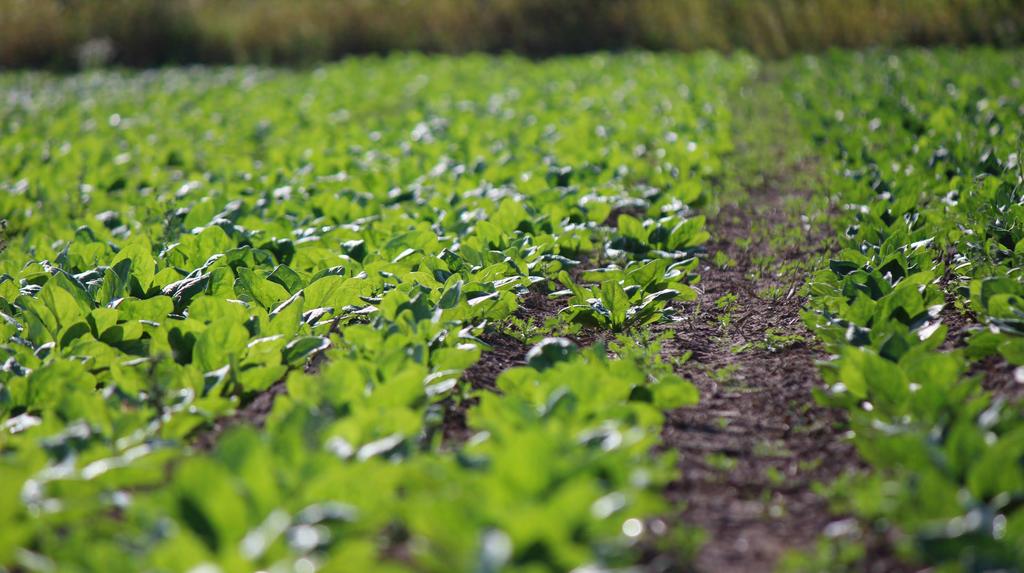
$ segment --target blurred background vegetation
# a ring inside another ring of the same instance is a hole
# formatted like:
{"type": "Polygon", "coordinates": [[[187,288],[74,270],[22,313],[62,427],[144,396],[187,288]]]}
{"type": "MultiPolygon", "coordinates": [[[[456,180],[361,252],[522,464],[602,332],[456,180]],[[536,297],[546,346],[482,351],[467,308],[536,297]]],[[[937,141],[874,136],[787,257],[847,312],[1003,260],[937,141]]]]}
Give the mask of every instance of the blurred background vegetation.
{"type": "Polygon", "coordinates": [[[641,49],[664,50],[745,49],[767,58],[837,47],[986,43],[1000,46],[1019,44],[1024,34],[1024,0],[0,0],[0,67],[39,67],[70,68],[107,64],[146,66],[176,63],[234,63],[305,64],[353,54],[405,50],[433,52],[510,51],[532,56],[600,50],[641,49]]]}

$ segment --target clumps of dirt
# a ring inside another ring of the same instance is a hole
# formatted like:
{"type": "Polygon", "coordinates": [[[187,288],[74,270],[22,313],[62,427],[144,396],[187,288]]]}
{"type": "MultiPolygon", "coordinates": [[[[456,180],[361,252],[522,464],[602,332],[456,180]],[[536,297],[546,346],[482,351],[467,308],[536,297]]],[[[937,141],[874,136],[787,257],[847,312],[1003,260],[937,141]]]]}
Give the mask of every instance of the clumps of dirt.
{"type": "Polygon", "coordinates": [[[604,226],[617,229],[619,216],[624,214],[629,215],[635,218],[642,219],[645,217],[646,211],[645,207],[630,205],[614,207],[611,211],[603,223],[604,226]]]}
{"type": "Polygon", "coordinates": [[[950,246],[942,257],[945,268],[944,274],[939,280],[938,284],[945,296],[944,305],[938,319],[947,327],[947,336],[940,349],[944,351],[951,351],[966,345],[970,336],[979,326],[978,320],[974,313],[966,309],[958,309],[954,292],[957,282],[953,271],[956,252],[955,247],[950,246]]]}
{"type": "MultiPolygon", "coordinates": [[[[483,391],[500,393],[496,383],[498,376],[507,369],[526,364],[525,356],[530,347],[511,336],[497,332],[487,332],[480,337],[490,348],[482,353],[480,360],[463,372],[463,379],[475,391],[483,391]]],[[[467,412],[478,403],[480,399],[472,395],[464,397],[456,396],[449,396],[442,404],[444,415],[442,426],[444,444],[451,447],[465,443],[473,434],[467,423],[467,412]]]]}
{"type": "MultiPolygon", "coordinates": [[[[564,300],[558,300],[549,298],[550,293],[544,283],[539,283],[532,286],[522,298],[519,307],[514,314],[518,318],[541,327],[547,320],[557,315],[566,306],[564,300]]],[[[579,265],[570,270],[570,276],[577,281],[582,271],[579,265]]]]}
{"type": "Polygon", "coordinates": [[[980,375],[982,387],[998,399],[1003,399],[1011,403],[1020,403],[1024,398],[1024,382],[1018,381],[1017,368],[998,355],[993,355],[972,364],[967,373],[970,376],[980,375]]]}
{"type": "MultiPolygon", "coordinates": [[[[725,255],[701,259],[698,301],[689,306],[684,320],[668,326],[676,336],[664,344],[664,353],[674,356],[693,352],[679,372],[693,381],[701,391],[701,404],[668,413],[663,433],[664,443],[678,452],[682,478],[670,486],[666,494],[673,503],[686,507],[679,518],[685,523],[703,527],[709,535],[695,562],[696,570],[718,573],[768,571],[786,550],[809,548],[835,518],[814,485],[864,468],[847,436],[845,412],[818,406],[810,391],[822,385],[816,362],[827,358],[803,325],[799,313],[805,301],[798,293],[807,276],[801,265],[827,253],[828,225],[808,223],[784,205],[799,192],[789,192],[783,179],[751,191],[746,204],[725,206],[707,223],[713,239],[706,251],[725,255]],[[764,233],[752,232],[752,227],[764,229],[764,233]]],[[[866,572],[899,571],[900,567],[880,551],[872,557],[866,572]]]]}
{"type": "Polygon", "coordinates": [[[495,332],[489,332],[482,335],[481,339],[490,346],[490,349],[483,352],[479,361],[464,371],[463,378],[475,389],[499,392],[496,383],[498,376],[504,371],[513,367],[525,365],[525,356],[529,349],[526,344],[506,334],[495,332]]]}
{"type": "Polygon", "coordinates": [[[274,401],[278,395],[284,394],[287,390],[285,380],[278,380],[266,390],[257,394],[232,414],[215,420],[211,425],[198,432],[192,441],[192,447],[199,451],[212,451],[223,434],[233,427],[240,425],[249,425],[261,429],[265,423],[266,419],[273,407],[274,401]]]}
{"type": "MultiPolygon", "coordinates": [[[[514,367],[527,365],[525,358],[530,346],[516,338],[496,330],[487,330],[479,338],[490,347],[482,352],[480,360],[465,370],[462,377],[474,391],[486,391],[500,393],[496,381],[502,372],[514,367]]],[[[477,397],[471,395],[467,397],[451,396],[442,403],[444,414],[442,426],[445,446],[453,447],[460,445],[470,438],[473,432],[468,428],[466,416],[468,411],[480,401],[477,397]]],[[[514,314],[517,318],[537,326],[542,326],[547,319],[557,315],[563,306],[560,302],[549,298],[547,288],[541,283],[530,288],[520,301],[520,305],[514,314]]]]}
{"type": "MultiPolygon", "coordinates": [[[[482,354],[480,360],[463,372],[463,380],[475,391],[501,392],[495,382],[501,373],[511,368],[527,365],[525,358],[531,346],[500,330],[488,329],[479,338],[489,346],[482,354]]],[[[521,298],[514,316],[525,323],[542,328],[548,320],[558,315],[565,306],[565,301],[550,298],[551,291],[545,282],[533,284],[521,298]]],[[[480,401],[471,395],[467,397],[450,397],[441,404],[444,410],[443,427],[444,443],[451,447],[464,443],[473,433],[467,426],[466,413],[480,401]]],[[[582,348],[587,347],[598,341],[606,341],[607,335],[594,327],[564,336],[582,348]]],[[[571,279],[580,283],[583,272],[592,265],[589,261],[568,269],[571,279]]]]}
{"type": "Polygon", "coordinates": [[[940,349],[948,351],[965,346],[972,332],[977,326],[977,320],[972,313],[958,311],[953,304],[951,296],[947,295],[947,302],[940,315],[939,318],[948,329],[946,338],[940,349]]]}

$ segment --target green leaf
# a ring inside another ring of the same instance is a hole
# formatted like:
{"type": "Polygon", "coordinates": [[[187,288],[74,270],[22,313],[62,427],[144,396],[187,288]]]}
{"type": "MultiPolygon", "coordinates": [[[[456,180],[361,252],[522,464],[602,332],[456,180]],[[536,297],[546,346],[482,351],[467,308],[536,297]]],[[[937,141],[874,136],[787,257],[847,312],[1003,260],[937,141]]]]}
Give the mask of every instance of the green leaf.
{"type": "Polygon", "coordinates": [[[829,261],[829,268],[836,274],[840,276],[845,276],[859,269],[861,266],[853,262],[833,259],[829,261]]]}
{"type": "Polygon", "coordinates": [[[315,281],[303,289],[303,294],[306,308],[330,307],[338,309],[346,305],[359,303],[358,299],[346,285],[350,279],[334,275],[329,275],[315,281]]]}
{"type": "Polygon", "coordinates": [[[175,310],[180,311],[187,307],[196,296],[206,291],[211,282],[211,274],[208,273],[195,276],[191,276],[168,285],[162,290],[162,294],[170,297],[174,304],[175,310]]]}
{"type": "Polygon", "coordinates": [[[459,280],[445,291],[438,302],[437,307],[441,309],[450,309],[455,307],[458,303],[461,296],[463,281],[459,280]]]}
{"type": "Polygon", "coordinates": [[[214,225],[202,230],[197,237],[195,258],[191,261],[197,265],[202,264],[215,255],[222,254],[236,247],[236,243],[227,234],[220,226],[214,225]]]}
{"type": "Polygon", "coordinates": [[[83,313],[91,309],[84,310],[74,296],[67,290],[60,285],[61,281],[55,280],[64,275],[58,275],[45,284],[39,293],[39,299],[56,320],[58,329],[62,329],[67,327],[83,318],[83,313]]]}
{"type": "Polygon", "coordinates": [[[48,281],[46,286],[52,285],[58,287],[71,295],[78,307],[82,315],[87,314],[95,306],[92,297],[80,282],[63,272],[58,272],[48,281]]]}
{"type": "Polygon", "coordinates": [[[156,322],[161,322],[167,319],[168,315],[174,311],[174,305],[172,299],[166,296],[158,296],[142,300],[131,298],[124,299],[115,307],[119,311],[121,320],[146,320],[156,322]]]}
{"type": "Polygon", "coordinates": [[[279,264],[274,269],[267,277],[267,279],[282,286],[291,294],[298,292],[305,284],[301,277],[293,270],[284,264],[279,264]]]}
{"type": "Polygon", "coordinates": [[[669,374],[661,377],[656,384],[651,386],[654,406],[662,410],[668,410],[695,405],[699,402],[700,395],[696,387],[691,383],[674,374],[669,374]]]}
{"type": "Polygon", "coordinates": [[[281,285],[261,277],[248,268],[241,267],[236,270],[237,276],[234,283],[234,291],[241,299],[254,301],[266,309],[272,309],[282,302],[290,297],[289,292],[281,285]]]}
{"type": "Polygon", "coordinates": [[[1014,365],[1020,366],[1024,364],[1024,339],[1015,337],[999,344],[998,351],[1007,361],[1014,365]]]}
{"type": "Polygon", "coordinates": [[[126,295],[130,282],[132,261],[129,259],[124,259],[104,271],[104,278],[99,290],[96,294],[96,303],[102,306],[106,306],[110,304],[115,300],[121,298],[126,295]]]}
{"type": "Polygon", "coordinates": [[[212,296],[198,296],[188,307],[188,317],[208,324],[216,322],[229,322],[242,325],[250,317],[245,305],[240,301],[234,301],[212,296]]]}
{"type": "Polygon", "coordinates": [[[865,348],[845,347],[839,362],[839,379],[854,397],[870,399],[881,411],[894,415],[902,413],[902,408],[909,393],[909,382],[903,371],[894,363],[880,356],[870,349],[865,348]]]}
{"type": "Polygon", "coordinates": [[[282,352],[283,360],[284,364],[293,365],[300,364],[312,354],[325,350],[330,346],[330,342],[328,338],[317,336],[304,336],[292,341],[286,345],[282,352]]]}
{"type": "Polygon", "coordinates": [[[627,313],[630,308],[630,299],[618,281],[611,280],[603,283],[601,287],[602,301],[610,313],[612,325],[616,327],[625,324],[627,313]]]}
{"type": "Polygon", "coordinates": [[[634,217],[627,214],[619,214],[617,221],[617,225],[619,234],[636,240],[643,244],[647,244],[647,231],[643,228],[643,223],[634,217]]]}
{"type": "Polygon", "coordinates": [[[193,361],[204,373],[219,369],[229,363],[232,354],[239,358],[244,352],[249,339],[248,333],[244,327],[237,323],[228,321],[217,321],[212,323],[197,337],[193,352],[193,361]]]}
{"type": "Polygon", "coordinates": [[[143,294],[153,285],[153,279],[156,273],[156,262],[152,255],[152,248],[148,239],[143,236],[133,236],[122,248],[112,261],[110,265],[115,266],[123,261],[130,261],[131,275],[138,283],[143,294]]]}
{"type": "Polygon", "coordinates": [[[550,337],[544,339],[532,347],[527,353],[525,358],[528,365],[537,370],[544,370],[562,362],[569,360],[580,352],[576,344],[566,338],[550,337]]]}

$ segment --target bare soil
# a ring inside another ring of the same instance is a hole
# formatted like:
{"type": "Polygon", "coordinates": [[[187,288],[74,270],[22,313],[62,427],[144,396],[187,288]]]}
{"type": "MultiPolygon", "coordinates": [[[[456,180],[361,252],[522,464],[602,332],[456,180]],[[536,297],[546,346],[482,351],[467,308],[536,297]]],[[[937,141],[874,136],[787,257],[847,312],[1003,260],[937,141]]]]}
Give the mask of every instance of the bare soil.
{"type": "MultiPolygon", "coordinates": [[[[501,392],[495,382],[501,373],[510,368],[526,365],[525,357],[530,349],[529,345],[503,332],[489,330],[480,337],[490,348],[483,352],[479,361],[463,372],[463,380],[475,391],[501,392]]],[[[564,306],[564,301],[549,299],[550,291],[543,282],[532,286],[522,299],[514,315],[518,318],[539,327],[544,325],[547,320],[556,316],[564,306]]],[[[467,397],[452,397],[443,402],[444,412],[443,432],[445,444],[453,448],[465,442],[473,433],[467,426],[466,413],[480,400],[471,395],[467,397]]],[[[582,348],[589,346],[599,339],[604,339],[607,334],[591,329],[567,337],[582,348]]],[[[569,272],[574,281],[579,281],[581,273],[589,265],[583,264],[572,268],[569,272]]]]}
{"type": "MultiPolygon", "coordinates": [[[[480,360],[463,373],[463,379],[475,390],[499,392],[496,383],[497,377],[504,371],[513,367],[525,365],[525,356],[530,348],[520,341],[505,334],[494,332],[487,332],[480,338],[491,347],[483,353],[480,360]]],[[[450,397],[443,403],[444,411],[443,431],[444,443],[450,447],[456,447],[466,441],[473,434],[468,426],[466,417],[467,411],[478,403],[479,399],[471,395],[467,397],[450,397]]]]}
{"type": "Polygon", "coordinates": [[[259,393],[230,415],[217,419],[209,426],[196,433],[191,446],[200,451],[212,451],[222,435],[230,429],[238,425],[250,425],[257,428],[263,428],[267,417],[272,410],[274,401],[278,395],[284,394],[287,390],[285,380],[278,380],[265,391],[259,393]]]}
{"type": "MultiPolygon", "coordinates": [[[[801,196],[783,176],[751,191],[745,204],[724,206],[707,224],[713,239],[700,266],[699,296],[686,321],[669,326],[676,334],[663,348],[668,355],[693,354],[680,372],[693,381],[702,393],[700,405],[669,412],[663,432],[664,443],[678,451],[682,478],[669,487],[668,498],[685,509],[679,517],[682,522],[704,528],[709,535],[695,562],[695,570],[710,573],[770,572],[784,550],[808,548],[837,517],[830,512],[827,501],[815,491],[815,485],[864,468],[852,444],[846,438],[845,413],[817,405],[810,391],[822,385],[816,362],[827,358],[802,323],[799,313],[805,301],[798,293],[807,276],[786,263],[810,262],[827,251],[826,239],[832,235],[826,225],[806,225],[785,203],[801,196]],[[800,240],[770,241],[775,232],[789,230],[801,226],[800,240]],[[727,255],[733,261],[723,267],[710,263],[716,251],[727,255]],[[719,300],[734,296],[735,302],[720,308],[719,300]],[[770,230],[763,237],[751,231],[755,227],[770,230]]],[[[877,573],[903,570],[880,548],[863,570],[877,573]]]]}
{"type": "Polygon", "coordinates": [[[995,397],[1004,399],[1011,403],[1019,403],[1024,397],[1024,384],[1017,381],[1015,373],[1016,368],[1000,356],[990,356],[971,365],[968,371],[968,375],[982,375],[981,385],[995,397]]]}

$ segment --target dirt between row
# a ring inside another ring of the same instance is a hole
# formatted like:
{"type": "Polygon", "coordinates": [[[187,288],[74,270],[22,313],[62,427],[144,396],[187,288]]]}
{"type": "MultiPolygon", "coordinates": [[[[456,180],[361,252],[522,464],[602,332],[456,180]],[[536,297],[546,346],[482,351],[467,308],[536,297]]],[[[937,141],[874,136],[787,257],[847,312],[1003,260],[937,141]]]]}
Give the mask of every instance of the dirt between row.
{"type": "MultiPolygon", "coordinates": [[[[863,463],[848,438],[845,413],[817,405],[810,391],[823,385],[815,362],[827,358],[798,315],[805,300],[798,294],[807,277],[803,271],[778,273],[786,264],[812,261],[826,252],[826,241],[832,234],[826,225],[806,225],[785,203],[807,196],[805,192],[789,189],[790,179],[784,175],[750,191],[743,205],[726,205],[707,223],[712,239],[700,268],[699,297],[684,322],[669,325],[675,336],[663,346],[665,352],[676,356],[692,352],[681,373],[694,382],[702,393],[700,405],[670,412],[662,435],[666,446],[678,451],[682,477],[668,489],[669,499],[686,509],[678,516],[683,522],[704,528],[709,535],[695,562],[696,571],[720,573],[770,572],[785,550],[809,548],[838,518],[830,513],[827,501],[815,492],[815,483],[827,483],[848,472],[862,471],[863,463]],[[776,251],[769,242],[770,236],[752,236],[752,222],[773,234],[801,226],[802,241],[788,241],[776,251]],[[723,267],[709,262],[717,251],[726,254],[732,261],[723,267]],[[733,295],[735,302],[722,308],[717,302],[733,295]]],[[[862,570],[877,573],[906,570],[890,556],[884,544],[871,548],[862,570]]]]}

